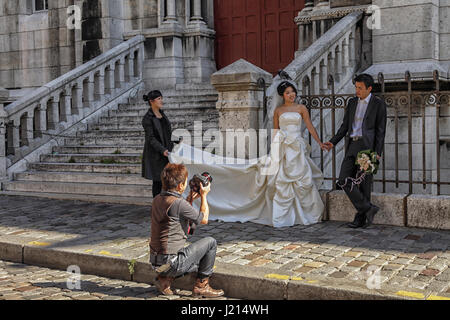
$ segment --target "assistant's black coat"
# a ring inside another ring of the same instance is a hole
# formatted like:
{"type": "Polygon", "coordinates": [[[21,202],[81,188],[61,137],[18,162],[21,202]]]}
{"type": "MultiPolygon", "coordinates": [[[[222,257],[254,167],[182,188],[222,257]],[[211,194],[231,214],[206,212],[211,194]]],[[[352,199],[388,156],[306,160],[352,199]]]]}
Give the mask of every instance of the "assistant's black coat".
{"type": "Polygon", "coordinates": [[[157,118],[150,108],[142,120],[142,125],[145,131],[145,142],[142,160],[142,177],[155,181],[161,181],[160,174],[168,162],[168,158],[163,155],[164,151],[167,150],[171,152],[173,148],[173,144],[171,141],[172,128],[169,120],[161,109],[160,112],[166,122],[165,126],[161,126],[161,121],[157,118]]]}

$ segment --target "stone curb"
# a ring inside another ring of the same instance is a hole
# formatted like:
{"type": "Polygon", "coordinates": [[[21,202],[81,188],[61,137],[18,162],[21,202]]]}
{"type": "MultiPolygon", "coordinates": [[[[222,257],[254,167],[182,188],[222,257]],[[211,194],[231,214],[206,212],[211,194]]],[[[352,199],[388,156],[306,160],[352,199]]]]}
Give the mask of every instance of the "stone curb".
{"type": "MultiPolygon", "coordinates": [[[[211,285],[224,290],[227,297],[252,300],[379,300],[396,299],[403,300],[409,298],[396,296],[393,291],[376,291],[361,287],[341,281],[327,283],[323,281],[308,281],[288,275],[273,274],[274,270],[266,268],[247,267],[223,263],[217,263],[211,281],[211,285]]],[[[123,280],[144,283],[153,284],[156,274],[149,263],[137,261],[133,262],[134,272],[131,276],[129,269],[130,261],[122,258],[101,256],[89,254],[43,248],[34,246],[8,242],[1,240],[0,245],[0,259],[13,262],[61,270],[66,270],[70,266],[78,266],[83,274],[89,274],[123,280]]],[[[190,274],[175,280],[173,287],[184,290],[191,290],[195,279],[195,274],[190,274]]]]}

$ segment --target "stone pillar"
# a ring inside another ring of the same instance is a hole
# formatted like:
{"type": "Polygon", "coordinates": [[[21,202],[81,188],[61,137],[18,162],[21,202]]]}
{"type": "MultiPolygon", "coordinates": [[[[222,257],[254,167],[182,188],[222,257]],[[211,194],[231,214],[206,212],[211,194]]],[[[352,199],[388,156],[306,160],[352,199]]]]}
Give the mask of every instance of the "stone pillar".
{"type": "Polygon", "coordinates": [[[204,19],[203,19],[201,10],[202,8],[202,0],[194,0],[194,3],[193,14],[191,17],[190,21],[194,23],[196,23],[205,24],[204,19]]]}
{"type": "Polygon", "coordinates": [[[68,122],[71,114],[71,107],[72,93],[70,89],[71,88],[66,88],[63,93],[62,100],[62,105],[63,103],[61,110],[62,112],[60,116],[61,120],[61,121],[68,122]]]}
{"type": "Polygon", "coordinates": [[[83,116],[83,87],[82,83],[79,83],[79,81],[73,90],[76,92],[72,95],[73,101],[73,108],[72,113],[81,116],[83,116]]]}
{"type": "Polygon", "coordinates": [[[48,128],[52,130],[56,130],[57,127],[59,122],[59,102],[60,98],[58,94],[57,96],[53,96],[51,103],[51,112],[49,121],[48,126],[48,128]]]}
{"type": "Polygon", "coordinates": [[[262,155],[267,153],[266,145],[269,132],[257,130],[263,128],[262,120],[263,114],[263,91],[258,85],[258,79],[264,78],[267,88],[272,82],[272,75],[256,66],[243,59],[241,59],[217,72],[211,76],[211,83],[219,93],[218,101],[216,107],[219,111],[219,129],[222,135],[224,145],[223,154],[229,157],[246,158],[256,158],[258,154],[262,155]],[[245,136],[249,136],[249,142],[245,142],[245,136]],[[238,140],[236,145],[235,137],[238,140]]]}
{"type": "Polygon", "coordinates": [[[107,70],[106,68],[106,76],[105,93],[110,94],[111,94],[114,92],[115,88],[115,64],[111,64],[107,70]]]}
{"type": "Polygon", "coordinates": [[[164,21],[166,23],[178,23],[176,15],[176,1],[174,0],[165,0],[166,2],[166,6],[167,10],[164,21]]]}
{"type": "Polygon", "coordinates": [[[125,79],[125,60],[126,59],[122,58],[118,61],[117,66],[118,68],[116,69],[117,73],[117,75],[115,81],[115,88],[120,88],[124,85],[125,79]]]}
{"type": "Polygon", "coordinates": [[[330,7],[330,2],[326,0],[322,0],[320,1],[319,1],[317,5],[316,4],[315,9],[329,9],[330,7]]]}
{"type": "Polygon", "coordinates": [[[44,132],[47,130],[47,103],[40,102],[39,107],[39,119],[38,123],[39,123],[37,130],[38,130],[38,134],[41,138],[45,138],[44,132]]]}
{"type": "Polygon", "coordinates": [[[22,144],[28,146],[31,144],[34,137],[33,127],[34,113],[33,111],[30,111],[26,113],[25,118],[25,125],[22,129],[24,134],[23,135],[23,139],[22,144]]]}
{"type": "Polygon", "coordinates": [[[95,82],[94,84],[95,88],[94,95],[94,99],[98,101],[98,100],[102,100],[105,93],[105,73],[104,69],[101,69],[99,72],[97,77],[94,77],[95,82]]]}
{"type": "Polygon", "coordinates": [[[306,0],[305,3],[305,9],[304,7],[303,11],[312,11],[314,7],[314,0],[306,0]]]}

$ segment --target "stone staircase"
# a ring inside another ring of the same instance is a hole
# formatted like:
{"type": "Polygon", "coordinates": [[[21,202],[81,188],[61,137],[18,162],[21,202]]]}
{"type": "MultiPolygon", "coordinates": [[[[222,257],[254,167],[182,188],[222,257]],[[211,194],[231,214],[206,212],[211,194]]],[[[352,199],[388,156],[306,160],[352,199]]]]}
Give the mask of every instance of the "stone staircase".
{"type": "MultiPolygon", "coordinates": [[[[118,203],[144,205],[152,204],[152,182],[141,177],[141,162],[145,135],[141,123],[143,117],[148,110],[148,105],[144,103],[125,103],[103,113],[95,122],[88,123],[86,130],[77,132],[75,136],[65,139],[63,145],[53,147],[52,154],[40,155],[40,162],[30,163],[27,172],[15,173],[13,181],[3,183],[3,194],[20,195],[111,203],[118,203]]],[[[172,129],[186,129],[193,133],[194,121],[202,121],[202,131],[218,128],[218,113],[216,109],[217,94],[211,87],[205,86],[204,88],[190,89],[184,89],[164,93],[164,109],[172,124],[172,129]]]]}

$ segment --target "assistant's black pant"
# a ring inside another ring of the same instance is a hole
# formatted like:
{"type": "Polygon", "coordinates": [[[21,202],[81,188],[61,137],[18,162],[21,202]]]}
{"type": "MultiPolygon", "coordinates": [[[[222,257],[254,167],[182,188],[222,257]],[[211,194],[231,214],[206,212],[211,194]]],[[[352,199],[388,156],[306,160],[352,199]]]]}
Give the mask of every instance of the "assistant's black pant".
{"type": "MultiPolygon", "coordinates": [[[[359,186],[356,185],[351,188],[352,184],[348,179],[346,184],[343,189],[357,211],[354,222],[357,223],[365,223],[365,214],[371,207],[371,196],[373,175],[366,175],[366,176],[359,186]]],[[[359,168],[358,164],[355,164],[358,152],[368,149],[362,140],[354,141],[351,140],[346,154],[341,166],[341,169],[339,177],[339,185],[343,186],[345,182],[345,178],[350,177],[355,178],[359,168]]]]}
{"type": "Polygon", "coordinates": [[[154,181],[153,179],[152,186],[152,190],[153,198],[154,198],[159,194],[161,193],[162,187],[162,182],[160,181],[154,181]]]}

